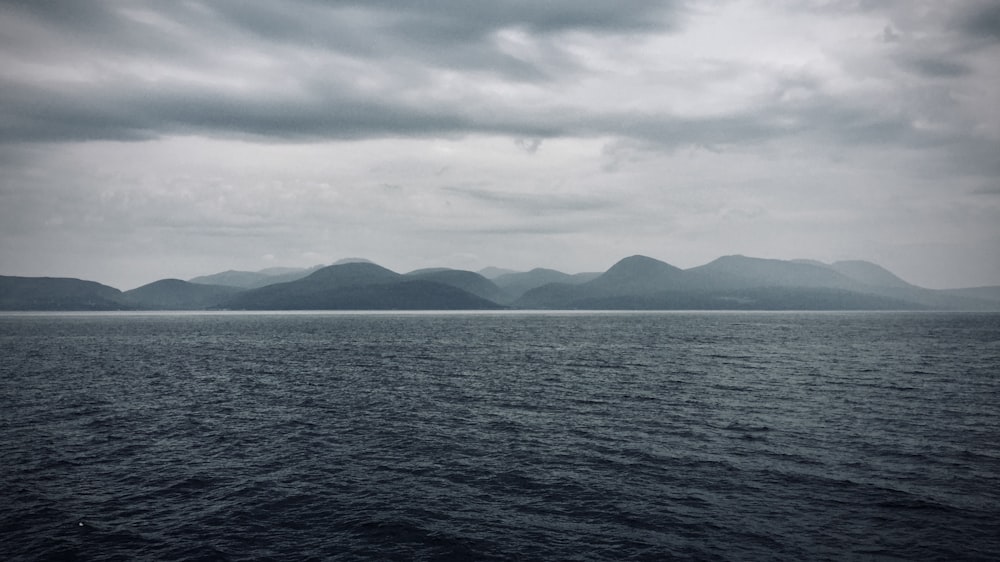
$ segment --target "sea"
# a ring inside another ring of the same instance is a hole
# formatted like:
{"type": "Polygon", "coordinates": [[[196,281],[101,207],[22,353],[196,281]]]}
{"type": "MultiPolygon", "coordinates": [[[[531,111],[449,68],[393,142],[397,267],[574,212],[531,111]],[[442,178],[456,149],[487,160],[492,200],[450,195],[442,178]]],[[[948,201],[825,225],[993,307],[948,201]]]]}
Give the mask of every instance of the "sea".
{"type": "Polygon", "coordinates": [[[927,312],[503,312],[457,313],[69,313],[0,315],[0,560],[31,560],[997,560],[1000,556],[1000,314],[927,312]]]}

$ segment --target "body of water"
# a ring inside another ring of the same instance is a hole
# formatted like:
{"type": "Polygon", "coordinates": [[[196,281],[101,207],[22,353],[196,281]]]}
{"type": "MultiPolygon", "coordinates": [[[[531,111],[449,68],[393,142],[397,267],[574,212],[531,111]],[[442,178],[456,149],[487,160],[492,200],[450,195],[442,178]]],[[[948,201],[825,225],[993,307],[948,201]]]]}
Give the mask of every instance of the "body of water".
{"type": "Polygon", "coordinates": [[[324,560],[333,559],[464,560],[670,560],[995,560],[1000,553],[1000,315],[931,313],[215,314],[52,314],[0,316],[0,555],[4,560],[324,560]]]}

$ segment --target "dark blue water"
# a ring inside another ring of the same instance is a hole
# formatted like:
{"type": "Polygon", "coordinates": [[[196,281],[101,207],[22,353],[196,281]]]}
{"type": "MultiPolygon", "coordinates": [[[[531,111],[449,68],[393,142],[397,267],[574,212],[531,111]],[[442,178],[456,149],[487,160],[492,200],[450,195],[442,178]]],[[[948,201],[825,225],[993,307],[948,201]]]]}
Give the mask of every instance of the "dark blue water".
{"type": "Polygon", "coordinates": [[[207,560],[446,559],[995,560],[1000,552],[1000,315],[925,313],[507,314],[344,314],[0,315],[0,558],[7,560],[207,560]]]}

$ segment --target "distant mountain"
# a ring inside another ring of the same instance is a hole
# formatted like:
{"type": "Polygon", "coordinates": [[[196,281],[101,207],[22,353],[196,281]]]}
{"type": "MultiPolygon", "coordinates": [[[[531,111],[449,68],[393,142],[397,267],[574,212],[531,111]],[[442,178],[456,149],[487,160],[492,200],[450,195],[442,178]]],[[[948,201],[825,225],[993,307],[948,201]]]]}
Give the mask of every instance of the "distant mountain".
{"type": "Polygon", "coordinates": [[[270,281],[272,276],[261,272],[240,271],[234,270],[228,270],[223,272],[191,278],[189,282],[198,284],[213,285],[219,285],[243,288],[252,288],[258,285],[262,281],[270,281]]]}
{"type": "Polygon", "coordinates": [[[494,283],[513,299],[518,298],[528,291],[552,283],[560,283],[575,285],[589,281],[601,275],[600,273],[567,274],[556,270],[544,268],[536,268],[526,272],[511,272],[500,275],[493,279],[494,283]]]}
{"type": "MultiPolygon", "coordinates": [[[[515,302],[515,306],[529,308],[630,309],[755,309],[764,310],[805,309],[823,310],[866,309],[980,308],[983,302],[964,301],[919,288],[868,285],[829,266],[817,262],[773,260],[738,256],[726,256],[704,265],[685,270],[645,256],[633,256],[620,261],[598,278],[580,285],[550,284],[529,291],[515,302]]],[[[898,285],[894,276],[880,268],[850,263],[841,267],[856,277],[876,280],[884,285],[898,285]]]]}
{"type": "Polygon", "coordinates": [[[479,274],[491,280],[495,280],[496,278],[506,274],[512,273],[516,273],[516,270],[501,268],[491,266],[482,269],[478,271],[479,274]]]}
{"type": "Polygon", "coordinates": [[[244,290],[239,288],[230,286],[198,284],[177,279],[164,279],[124,292],[124,297],[127,302],[137,308],[149,310],[190,310],[205,309],[217,306],[244,290]]]}
{"type": "Polygon", "coordinates": [[[310,268],[284,267],[271,267],[258,270],[257,273],[273,277],[299,273],[305,271],[313,271],[324,265],[317,265],[310,268]]]}
{"type": "Polygon", "coordinates": [[[839,261],[829,265],[833,269],[850,278],[870,286],[900,288],[915,288],[915,286],[905,281],[879,265],[870,262],[858,260],[839,261]]]}
{"type": "Polygon", "coordinates": [[[971,298],[979,300],[985,300],[1000,303],[1000,286],[984,286],[976,287],[944,290],[945,293],[964,298],[971,298]]]}
{"type": "Polygon", "coordinates": [[[52,311],[119,310],[128,309],[132,307],[124,302],[123,295],[119,290],[99,283],[71,278],[30,277],[0,276],[0,310],[48,310],[52,311]]]}
{"type": "Polygon", "coordinates": [[[917,287],[905,281],[886,269],[876,264],[861,260],[852,260],[838,261],[831,264],[827,264],[817,260],[797,259],[790,262],[810,265],[833,270],[855,281],[871,287],[898,288],[915,288],[917,287]]]}
{"type": "Polygon", "coordinates": [[[707,264],[686,270],[687,277],[700,289],[735,289],[755,287],[792,287],[854,290],[860,288],[860,283],[830,267],[809,262],[755,258],[737,255],[721,257],[707,264]]]}
{"type": "Polygon", "coordinates": [[[622,259],[604,273],[586,282],[575,284],[560,282],[547,284],[527,291],[515,302],[516,306],[528,308],[643,308],[638,304],[631,304],[649,300],[634,297],[644,297],[668,290],[676,290],[684,286],[683,271],[667,263],[644,256],[637,255],[622,259]]]}
{"type": "Polygon", "coordinates": [[[812,260],[780,260],[728,255],[697,267],[683,269],[646,256],[636,255],[621,260],[603,273],[571,275],[547,268],[499,274],[493,281],[475,272],[442,268],[426,268],[403,275],[359,258],[343,259],[341,264],[309,269],[271,268],[255,272],[225,272],[192,280],[164,279],[126,292],[94,282],[65,278],[35,278],[0,276],[0,310],[201,310],[222,308],[252,310],[437,310],[517,308],[525,309],[746,310],[948,310],[1000,311],[1000,286],[942,290],[932,290],[914,286],[876,264],[863,261],[840,261],[828,264],[812,260]],[[205,284],[213,278],[222,282],[205,284]]]}
{"type": "MultiPolygon", "coordinates": [[[[849,289],[868,294],[879,295],[901,300],[922,308],[948,310],[995,310],[997,299],[991,298],[992,291],[988,288],[933,290],[912,285],[879,265],[870,262],[858,260],[851,260],[826,264],[814,261],[807,262],[820,267],[828,268],[841,274],[857,283],[849,289]]],[[[795,260],[800,263],[808,260],[795,260]]]]}
{"type": "Polygon", "coordinates": [[[722,292],[690,290],[667,290],[651,294],[615,295],[587,297],[554,307],[537,304],[534,308],[598,310],[911,310],[923,308],[913,303],[892,298],[833,289],[784,287],[756,287],[722,292]]]}
{"type": "Polygon", "coordinates": [[[188,282],[206,285],[218,285],[248,289],[261,287],[272,284],[292,281],[303,278],[325,266],[317,265],[310,268],[291,268],[279,267],[269,268],[257,271],[243,271],[229,270],[224,272],[192,278],[188,282]]]}
{"type": "Polygon", "coordinates": [[[427,268],[423,268],[411,271],[405,274],[411,276],[442,272],[449,271],[458,271],[451,268],[443,267],[431,267],[427,268]]]}
{"type": "Polygon", "coordinates": [[[683,285],[685,280],[683,270],[665,262],[644,256],[636,255],[621,260],[597,278],[582,285],[589,290],[596,290],[609,294],[641,295],[661,291],[667,288],[677,288],[683,285]]]}
{"type": "Polygon", "coordinates": [[[412,279],[371,263],[355,262],[325,267],[302,279],[258,288],[237,295],[222,306],[229,309],[268,310],[432,310],[492,309],[501,308],[498,304],[451,285],[422,279],[412,279]]]}
{"type": "Polygon", "coordinates": [[[461,289],[469,293],[496,303],[508,302],[512,299],[492,281],[479,274],[470,271],[441,268],[420,269],[409,273],[405,277],[439,283],[461,289]]]}

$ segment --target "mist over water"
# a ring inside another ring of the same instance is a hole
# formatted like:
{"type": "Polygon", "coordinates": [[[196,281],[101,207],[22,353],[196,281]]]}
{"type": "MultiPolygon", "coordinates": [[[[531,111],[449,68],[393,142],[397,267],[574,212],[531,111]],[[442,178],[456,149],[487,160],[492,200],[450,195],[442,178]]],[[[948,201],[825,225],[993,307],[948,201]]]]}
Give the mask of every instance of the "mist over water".
{"type": "Polygon", "coordinates": [[[931,313],[489,313],[481,314],[316,314],[0,315],[0,558],[16,560],[505,559],[897,559],[914,560],[993,559],[1000,549],[1000,315],[931,313]]]}

